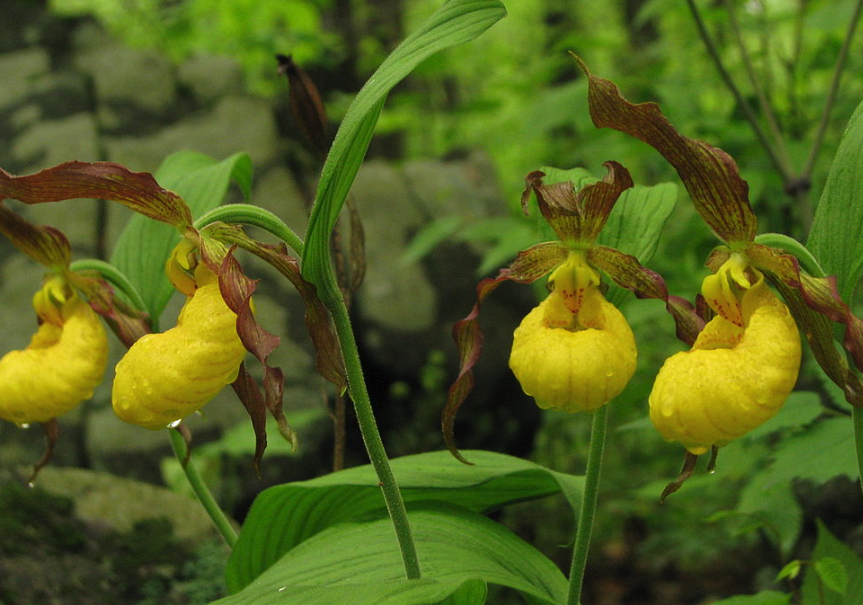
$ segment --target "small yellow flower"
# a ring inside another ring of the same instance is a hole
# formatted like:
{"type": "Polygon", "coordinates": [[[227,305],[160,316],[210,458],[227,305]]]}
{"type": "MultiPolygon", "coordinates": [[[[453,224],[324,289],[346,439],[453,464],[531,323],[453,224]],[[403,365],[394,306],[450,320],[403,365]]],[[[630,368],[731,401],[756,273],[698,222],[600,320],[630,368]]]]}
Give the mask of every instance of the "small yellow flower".
{"type": "Polygon", "coordinates": [[[46,422],[69,411],[81,402],[91,397],[96,386],[101,382],[107,362],[107,337],[98,315],[58,276],[48,281],[34,297],[34,306],[42,322],[26,349],[8,352],[0,361],[0,418],[22,425],[33,422],[46,422]]]}
{"type": "Polygon", "coordinates": [[[217,276],[200,263],[195,271],[195,280],[198,286],[187,300],[180,313],[176,327],[159,334],[149,334],[137,340],[117,365],[112,394],[113,408],[118,417],[127,422],[154,430],[165,428],[193,413],[207,403],[226,385],[234,381],[246,351],[237,333],[236,323],[237,315],[227,306],[220,292],[217,276]]]}
{"type": "Polygon", "coordinates": [[[527,315],[515,332],[509,364],[526,394],[534,397],[540,408],[558,410],[571,413],[596,410],[623,391],[635,371],[637,355],[634,336],[626,320],[617,308],[606,300],[599,289],[600,278],[597,272],[589,266],[581,252],[572,252],[564,263],[554,271],[550,279],[554,289],[548,297],[527,315]]]}
{"type": "Polygon", "coordinates": [[[777,413],[796,383],[801,357],[800,339],[796,325],[785,304],[778,300],[765,283],[763,274],[749,265],[745,257],[739,254],[732,254],[715,275],[705,278],[702,290],[706,300],[718,314],[705,326],[690,351],[678,353],[667,360],[659,372],[649,399],[651,421],[666,440],[680,442],[691,454],[700,455],[714,446],[722,446],[759,426],[777,413]]]}

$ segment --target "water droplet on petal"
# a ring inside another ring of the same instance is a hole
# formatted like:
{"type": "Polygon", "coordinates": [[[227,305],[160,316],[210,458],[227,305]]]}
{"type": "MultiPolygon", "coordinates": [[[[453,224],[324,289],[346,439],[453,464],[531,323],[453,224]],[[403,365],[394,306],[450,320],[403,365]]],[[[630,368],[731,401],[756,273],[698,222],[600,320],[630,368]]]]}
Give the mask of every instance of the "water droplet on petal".
{"type": "Polygon", "coordinates": [[[31,427],[30,423],[20,423],[19,422],[18,427],[22,429],[27,429],[31,427]]]}
{"type": "Polygon", "coordinates": [[[176,428],[181,423],[182,419],[178,419],[172,422],[170,422],[167,426],[167,428],[172,429],[176,428]]]}

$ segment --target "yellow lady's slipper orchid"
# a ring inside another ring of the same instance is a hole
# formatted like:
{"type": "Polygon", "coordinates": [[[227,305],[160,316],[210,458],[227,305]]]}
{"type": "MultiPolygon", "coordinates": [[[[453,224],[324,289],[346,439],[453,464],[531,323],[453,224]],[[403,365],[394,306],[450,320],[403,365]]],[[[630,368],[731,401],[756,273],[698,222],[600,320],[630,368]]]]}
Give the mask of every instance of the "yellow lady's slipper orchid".
{"type": "Polygon", "coordinates": [[[162,429],[195,412],[208,402],[226,385],[234,381],[246,351],[237,333],[237,316],[227,305],[221,295],[217,276],[200,263],[195,271],[195,281],[198,286],[187,299],[175,327],[163,333],[146,335],[135,343],[117,365],[112,394],[114,412],[124,421],[154,430],[162,429]]]}
{"type": "Polygon", "coordinates": [[[598,273],[588,265],[582,253],[572,252],[566,261],[555,270],[550,279],[554,289],[546,299],[528,314],[516,330],[509,364],[526,394],[533,396],[540,408],[558,410],[571,413],[596,410],[623,391],[635,371],[637,355],[634,336],[625,318],[615,306],[606,301],[599,288],[600,279],[598,273]]]}
{"type": "Polygon", "coordinates": [[[749,265],[741,254],[732,254],[715,275],[705,278],[702,290],[707,302],[718,313],[705,327],[689,351],[678,353],[667,360],[658,375],[649,399],[651,421],[666,440],[680,442],[691,454],[700,455],[714,446],[722,446],[759,426],[777,413],[796,383],[801,357],[800,339],[795,322],[785,304],[778,300],[767,286],[762,273],[749,265]]]}
{"type": "Polygon", "coordinates": [[[32,422],[46,422],[69,411],[81,402],[91,397],[96,386],[101,382],[107,362],[107,336],[98,315],[59,276],[49,280],[34,297],[34,306],[42,322],[26,349],[8,352],[0,361],[0,418],[22,425],[32,422]]]}

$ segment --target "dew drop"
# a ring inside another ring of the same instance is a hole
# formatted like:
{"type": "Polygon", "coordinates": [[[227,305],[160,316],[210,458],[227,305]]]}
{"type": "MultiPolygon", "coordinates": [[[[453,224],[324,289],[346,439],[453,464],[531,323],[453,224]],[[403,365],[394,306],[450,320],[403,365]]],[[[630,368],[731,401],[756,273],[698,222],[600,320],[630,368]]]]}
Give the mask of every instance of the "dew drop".
{"type": "Polygon", "coordinates": [[[31,425],[29,424],[31,423],[19,423],[18,426],[19,428],[24,429],[29,429],[31,425]]]}
{"type": "Polygon", "coordinates": [[[35,487],[35,482],[31,481],[27,483],[27,487],[31,489],[34,489],[35,487]]]}
{"type": "Polygon", "coordinates": [[[280,588],[279,587],[278,592],[282,592],[286,590],[287,588],[287,586],[284,586],[280,588]]]}
{"type": "Polygon", "coordinates": [[[178,419],[169,423],[167,426],[168,429],[173,429],[177,427],[181,423],[182,419],[178,419]]]}

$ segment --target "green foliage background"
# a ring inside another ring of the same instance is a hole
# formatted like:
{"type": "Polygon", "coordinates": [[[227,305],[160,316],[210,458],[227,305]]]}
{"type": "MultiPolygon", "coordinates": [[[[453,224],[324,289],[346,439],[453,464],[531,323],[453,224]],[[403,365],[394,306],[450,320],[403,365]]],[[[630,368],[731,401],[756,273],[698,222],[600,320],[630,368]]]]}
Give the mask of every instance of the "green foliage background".
{"type": "MultiPolygon", "coordinates": [[[[627,167],[640,186],[677,180],[671,169],[654,150],[617,132],[595,130],[587,112],[586,85],[566,51],[578,52],[597,75],[613,79],[632,101],[657,101],[678,131],[720,147],[737,159],[763,232],[779,231],[805,242],[840,136],[863,95],[862,58],[858,31],[820,154],[815,158],[809,191],[793,197],[756,139],[740,108],[717,73],[684,2],[677,0],[610,0],[602,3],[559,0],[510,0],[509,16],[473,43],[430,58],[393,91],[376,130],[398,144],[393,154],[399,158],[460,156],[480,149],[492,158],[514,218],[485,231],[477,225],[438,224],[415,251],[427,251],[441,238],[456,235],[489,242],[495,261],[482,266],[489,273],[531,238],[517,206],[525,174],[542,166],[583,167],[598,177],[603,161],[614,159],[627,167]]],[[[812,363],[803,372],[798,391],[772,427],[724,448],[720,461],[722,478],[697,475],[675,499],[675,505],[657,512],[655,500],[666,478],[676,475],[676,455],[650,428],[643,409],[657,367],[678,347],[658,305],[650,302],[623,307],[640,341],[640,371],[612,409],[614,450],[602,494],[605,511],[597,531],[603,544],[627,544],[621,520],[643,523],[649,537],[638,544],[652,574],[671,564],[698,572],[740,548],[769,549],[778,556],[764,567],[776,575],[805,532],[815,533],[801,495],[814,495],[818,487],[856,474],[851,443],[838,447],[850,434],[848,408],[812,363]],[[805,454],[819,448],[823,455],[814,462],[805,454]],[[836,447],[824,453],[824,442],[836,447]]],[[[153,0],[52,0],[53,10],[66,15],[92,14],[131,45],[159,48],[178,60],[200,52],[231,55],[245,67],[249,88],[265,95],[283,94],[284,86],[274,75],[273,54],[288,54],[318,77],[332,121],[341,120],[353,95],[393,47],[441,4],[436,0],[187,0],[170,4],[153,0]]],[[[787,161],[796,174],[806,166],[855,0],[735,0],[741,36],[785,138],[787,161]]],[[[664,276],[671,292],[692,299],[704,275],[703,260],[717,242],[687,203],[677,203],[650,266],[664,276]]],[[[580,418],[548,415],[536,441],[535,460],[563,472],[578,472],[586,450],[587,424],[580,418]]],[[[697,3],[724,62],[751,105],[759,104],[724,4],[697,3]]],[[[511,524],[534,536],[541,547],[555,548],[572,528],[561,499],[507,512],[511,524]],[[535,523],[538,510],[546,512],[542,526],[535,523]]]]}

